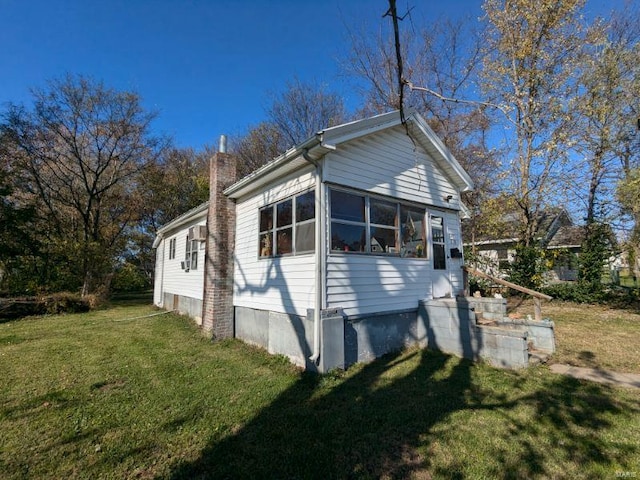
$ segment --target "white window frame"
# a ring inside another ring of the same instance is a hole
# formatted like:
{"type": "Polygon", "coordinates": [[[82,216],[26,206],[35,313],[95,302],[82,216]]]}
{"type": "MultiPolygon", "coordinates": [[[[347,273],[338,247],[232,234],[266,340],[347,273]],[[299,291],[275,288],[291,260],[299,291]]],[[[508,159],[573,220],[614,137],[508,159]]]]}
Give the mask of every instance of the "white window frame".
{"type": "Polygon", "coordinates": [[[400,200],[383,196],[336,186],[329,187],[329,238],[332,238],[331,230],[334,223],[346,225],[365,226],[365,251],[346,251],[338,249],[333,249],[330,243],[329,250],[330,254],[389,256],[422,260],[429,260],[431,257],[429,253],[429,232],[426,227],[426,223],[429,217],[426,206],[400,200]],[[422,222],[422,233],[423,253],[423,257],[404,257],[402,250],[402,222],[401,213],[403,207],[408,209],[421,210],[423,215],[422,222]],[[333,191],[337,191],[356,196],[364,197],[364,222],[347,220],[337,218],[333,219],[331,208],[331,196],[333,191]],[[381,224],[375,224],[371,222],[371,201],[377,200],[393,204],[395,204],[396,210],[395,223],[393,227],[381,224]],[[383,252],[373,251],[371,243],[371,232],[372,228],[383,228],[395,231],[395,244],[394,251],[383,252]]]}
{"type": "Polygon", "coordinates": [[[296,247],[297,227],[303,225],[315,223],[317,216],[317,212],[314,206],[314,215],[312,218],[298,222],[297,219],[297,199],[300,197],[309,193],[314,193],[314,205],[315,203],[315,189],[309,189],[290,196],[268,205],[259,208],[258,213],[258,259],[262,260],[283,257],[311,254],[315,253],[315,235],[314,238],[314,248],[310,250],[297,251],[296,247]],[[277,226],[277,206],[291,200],[292,208],[291,217],[291,223],[280,227],[277,226]],[[287,229],[291,229],[291,251],[283,254],[277,251],[277,233],[287,229]],[[271,209],[272,223],[271,227],[266,230],[260,230],[260,222],[261,212],[271,209]],[[270,247],[264,246],[262,240],[264,235],[270,235],[270,247]],[[270,254],[263,254],[266,248],[270,248],[270,254]]]}
{"type": "Polygon", "coordinates": [[[175,259],[177,238],[176,237],[169,239],[169,249],[168,256],[169,260],[171,260],[175,259]]]}

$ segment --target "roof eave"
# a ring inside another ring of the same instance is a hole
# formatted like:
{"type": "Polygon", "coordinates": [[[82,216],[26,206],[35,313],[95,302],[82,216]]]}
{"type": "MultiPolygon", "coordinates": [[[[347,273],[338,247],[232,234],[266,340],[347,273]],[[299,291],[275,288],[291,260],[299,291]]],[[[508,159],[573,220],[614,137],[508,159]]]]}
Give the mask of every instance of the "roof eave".
{"type": "Polygon", "coordinates": [[[190,221],[194,217],[200,215],[208,210],[209,202],[207,201],[191,209],[168,223],[160,227],[156,233],[156,236],[152,245],[152,248],[157,248],[164,237],[165,233],[190,221]]]}
{"type": "Polygon", "coordinates": [[[280,176],[285,166],[297,158],[305,155],[313,160],[318,160],[325,154],[330,151],[335,150],[334,146],[324,142],[322,132],[318,132],[317,134],[287,151],[286,152],[225,189],[223,193],[229,197],[235,199],[239,198],[280,176]]]}

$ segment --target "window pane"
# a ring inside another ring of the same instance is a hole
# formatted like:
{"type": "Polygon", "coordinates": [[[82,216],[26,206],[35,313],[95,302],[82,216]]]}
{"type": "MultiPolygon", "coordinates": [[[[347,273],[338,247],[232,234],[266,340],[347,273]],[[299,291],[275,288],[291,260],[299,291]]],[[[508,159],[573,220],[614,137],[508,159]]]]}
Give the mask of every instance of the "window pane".
{"type": "Polygon", "coordinates": [[[311,219],[315,217],[315,191],[311,191],[296,197],[296,222],[300,222],[311,219]]]}
{"type": "Polygon", "coordinates": [[[434,270],[442,270],[446,269],[445,250],[445,246],[442,244],[433,244],[434,262],[434,270]]]}
{"type": "Polygon", "coordinates": [[[197,269],[198,261],[198,256],[197,249],[193,251],[192,250],[191,257],[190,269],[194,270],[197,269]]]}
{"type": "Polygon", "coordinates": [[[289,225],[292,223],[292,200],[290,199],[288,200],[277,204],[277,227],[281,227],[289,225]]]}
{"type": "Polygon", "coordinates": [[[260,248],[259,257],[268,257],[272,255],[272,234],[273,233],[270,232],[260,235],[260,248]]]}
{"type": "Polygon", "coordinates": [[[338,219],[360,222],[365,222],[364,210],[365,212],[365,199],[363,196],[355,195],[335,190],[331,190],[331,218],[338,219]]]}
{"type": "Polygon", "coordinates": [[[295,240],[296,253],[299,253],[307,251],[313,251],[315,247],[315,222],[310,222],[300,225],[299,223],[296,227],[296,242],[295,240]]]}
{"type": "Polygon", "coordinates": [[[425,234],[424,225],[425,210],[415,208],[401,207],[401,253],[403,257],[416,258],[425,258],[426,254],[424,232],[425,234]]]}
{"type": "Polygon", "coordinates": [[[269,206],[260,210],[260,231],[263,232],[269,230],[273,227],[273,207],[269,206]]]}
{"type": "Polygon", "coordinates": [[[282,230],[278,230],[276,233],[277,245],[276,254],[281,255],[288,254],[292,252],[292,228],[287,228],[282,230]]]}
{"type": "Polygon", "coordinates": [[[353,225],[348,225],[332,222],[331,227],[331,250],[350,252],[364,252],[366,247],[365,226],[353,225]]]}
{"type": "Polygon", "coordinates": [[[371,227],[371,253],[397,253],[396,244],[396,230],[387,228],[377,227],[371,227]]]}
{"type": "Polygon", "coordinates": [[[443,220],[441,217],[431,217],[432,235],[432,241],[435,243],[444,243],[445,239],[444,237],[443,220]]]}
{"type": "Polygon", "coordinates": [[[397,224],[395,222],[397,209],[397,204],[379,200],[371,198],[370,203],[370,223],[383,225],[394,226],[397,224]]]}

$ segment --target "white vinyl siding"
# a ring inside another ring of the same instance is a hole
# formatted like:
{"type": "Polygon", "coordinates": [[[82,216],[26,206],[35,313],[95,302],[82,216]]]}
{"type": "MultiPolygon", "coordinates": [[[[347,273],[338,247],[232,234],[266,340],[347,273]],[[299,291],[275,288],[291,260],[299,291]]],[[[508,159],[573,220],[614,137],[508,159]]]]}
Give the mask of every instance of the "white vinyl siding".
{"type": "Polygon", "coordinates": [[[330,153],[325,157],[324,174],[325,181],[391,197],[446,208],[459,209],[459,194],[450,181],[421,147],[415,148],[401,126],[361,138],[340,146],[336,151],[330,153]],[[449,195],[453,196],[449,202],[444,199],[449,195]]]}
{"type": "Polygon", "coordinates": [[[315,257],[313,252],[298,255],[265,259],[259,259],[259,245],[258,236],[260,208],[313,188],[314,184],[314,168],[310,167],[303,170],[297,175],[287,177],[280,183],[256,194],[240,199],[236,206],[236,233],[234,283],[234,305],[252,308],[306,316],[308,308],[313,308],[315,304],[315,285],[314,266],[315,257]]]}
{"type": "Polygon", "coordinates": [[[327,308],[343,308],[346,315],[356,315],[417,308],[419,300],[430,297],[432,268],[431,263],[424,260],[390,257],[346,255],[335,254],[328,257],[326,286],[327,292],[327,308]]]}
{"type": "Polygon", "coordinates": [[[196,225],[206,225],[206,210],[203,215],[195,218],[190,222],[173,231],[169,232],[163,240],[163,271],[162,292],[175,294],[196,299],[202,300],[203,296],[204,280],[204,256],[205,252],[204,248],[205,242],[194,242],[194,247],[197,247],[198,264],[197,268],[186,271],[181,268],[181,263],[185,261],[187,239],[189,228],[196,225]],[[175,246],[175,258],[169,259],[170,250],[169,245],[171,239],[176,239],[175,246]]]}

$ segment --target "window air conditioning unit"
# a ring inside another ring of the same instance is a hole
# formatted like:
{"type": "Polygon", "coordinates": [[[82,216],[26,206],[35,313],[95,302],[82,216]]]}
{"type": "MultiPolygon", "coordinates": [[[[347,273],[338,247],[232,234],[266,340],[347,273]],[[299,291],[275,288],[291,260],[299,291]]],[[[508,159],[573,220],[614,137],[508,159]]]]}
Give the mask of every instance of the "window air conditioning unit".
{"type": "Polygon", "coordinates": [[[199,226],[190,227],[188,232],[188,236],[189,240],[201,241],[205,241],[206,239],[206,226],[202,225],[197,225],[199,226]]]}
{"type": "Polygon", "coordinates": [[[190,269],[190,260],[184,260],[186,261],[181,261],[181,268],[186,271],[188,272],[190,269]]]}

